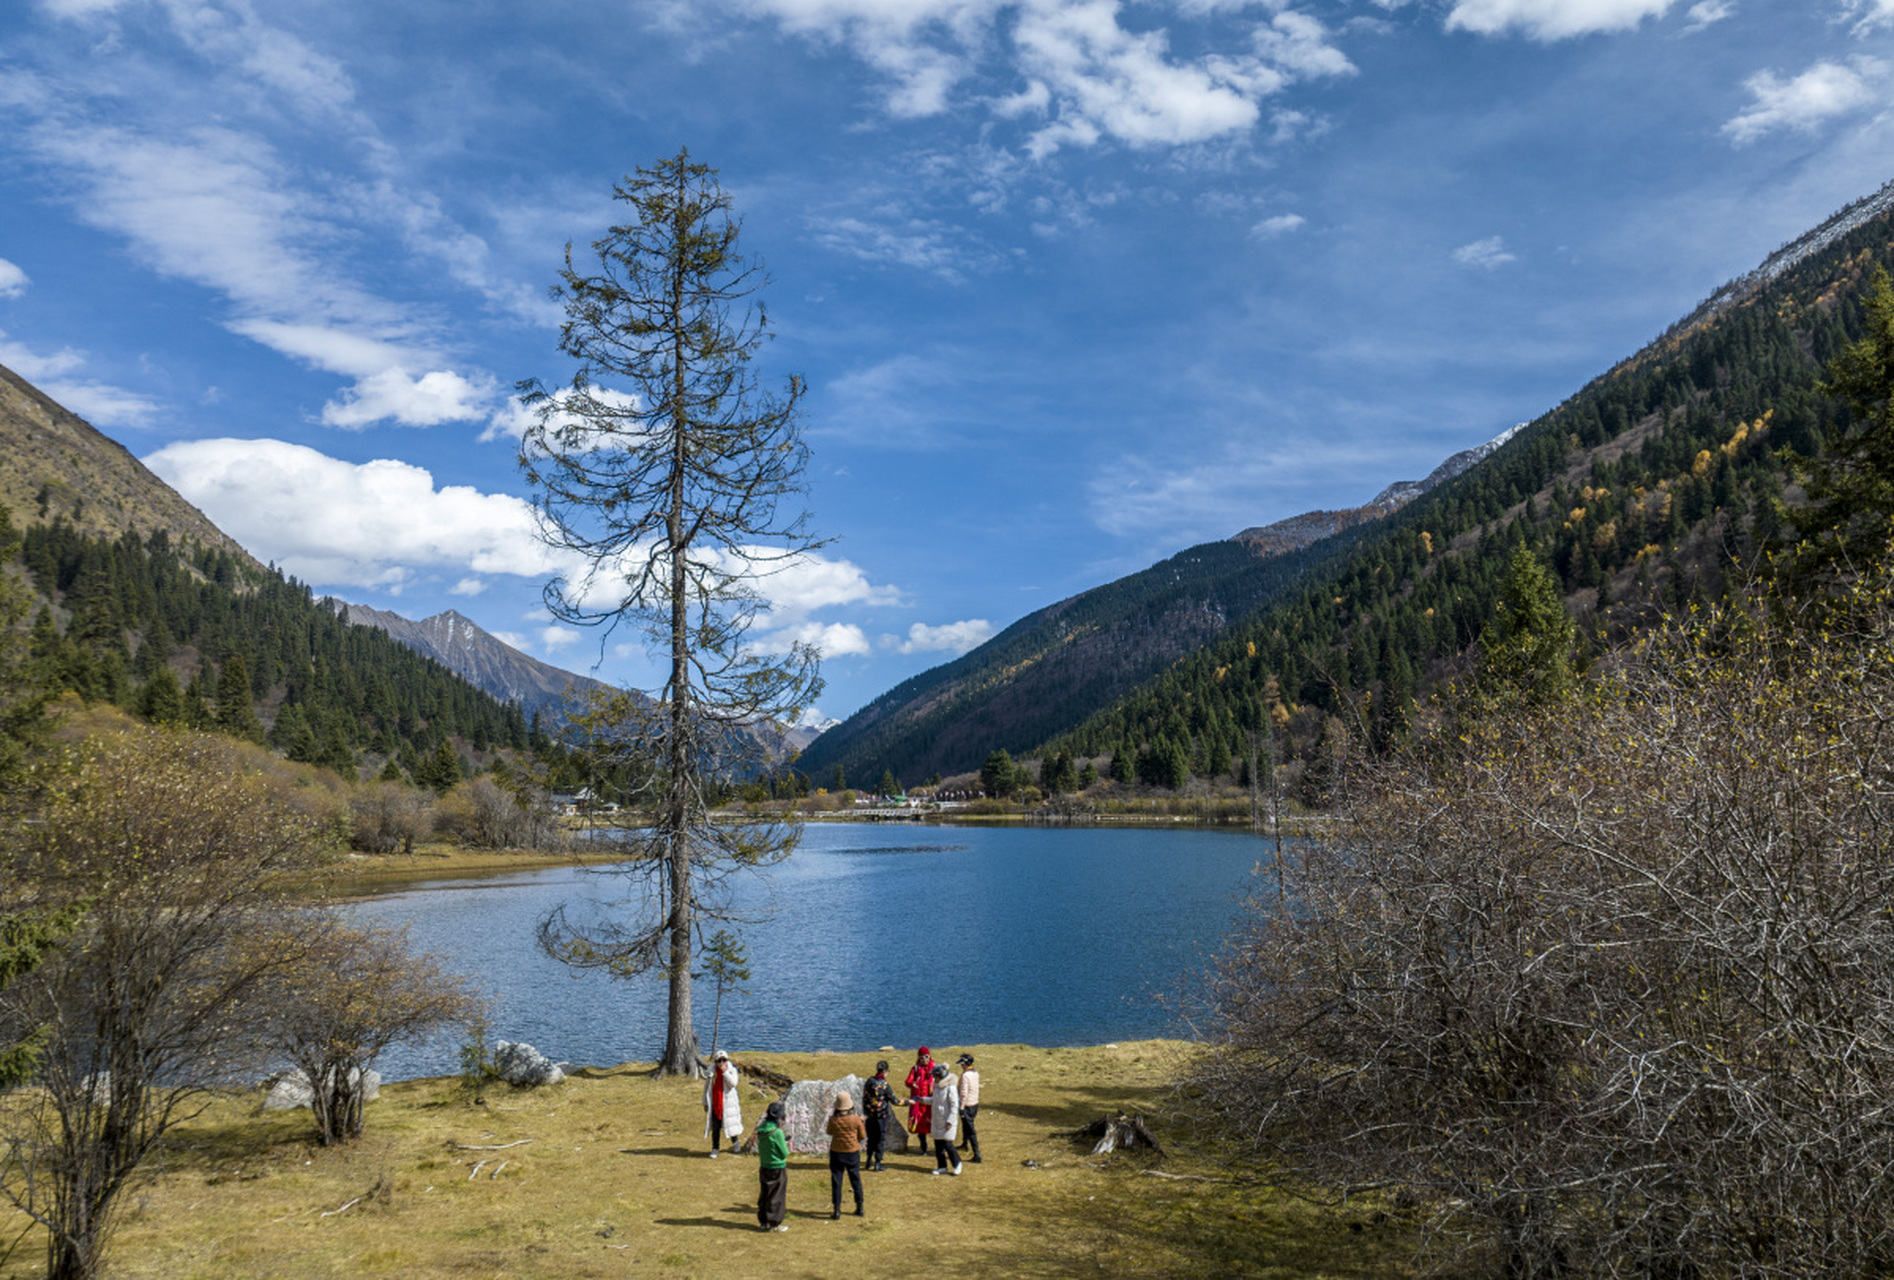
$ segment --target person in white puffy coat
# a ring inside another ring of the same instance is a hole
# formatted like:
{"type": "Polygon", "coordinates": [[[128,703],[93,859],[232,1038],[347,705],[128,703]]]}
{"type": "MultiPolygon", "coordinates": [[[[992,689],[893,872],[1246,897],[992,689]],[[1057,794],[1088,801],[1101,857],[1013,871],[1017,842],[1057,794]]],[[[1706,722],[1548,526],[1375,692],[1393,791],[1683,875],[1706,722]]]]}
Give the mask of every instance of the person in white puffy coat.
{"type": "Polygon", "coordinates": [[[727,1137],[734,1152],[741,1139],[743,1128],[738,1089],[739,1074],[726,1053],[719,1051],[713,1060],[712,1069],[704,1087],[703,1104],[706,1115],[706,1135],[711,1141],[710,1157],[717,1158],[720,1139],[727,1137]]]}
{"type": "Polygon", "coordinates": [[[933,1085],[930,1134],[935,1140],[937,1161],[936,1176],[947,1172],[958,1177],[962,1171],[962,1162],[955,1146],[958,1128],[960,1106],[957,1082],[943,1063],[933,1067],[933,1085]]]}

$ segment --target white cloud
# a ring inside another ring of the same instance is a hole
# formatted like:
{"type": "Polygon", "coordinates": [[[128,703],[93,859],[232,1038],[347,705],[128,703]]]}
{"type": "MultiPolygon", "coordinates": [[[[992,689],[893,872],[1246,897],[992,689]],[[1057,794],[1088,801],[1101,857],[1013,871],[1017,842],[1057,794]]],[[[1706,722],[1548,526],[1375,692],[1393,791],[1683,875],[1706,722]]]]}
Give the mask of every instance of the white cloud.
{"type": "Polygon", "coordinates": [[[40,355],[24,345],[7,340],[5,333],[0,331],[0,362],[32,383],[58,403],[96,426],[116,428],[145,426],[159,408],[153,401],[136,393],[106,383],[69,377],[85,365],[85,354],[68,347],[50,355],[40,355]]]}
{"type": "Polygon", "coordinates": [[[1446,21],[1448,30],[1465,30],[1486,36],[1515,32],[1543,42],[1590,34],[1630,30],[1648,18],[1664,16],[1675,0],[1454,0],[1446,21]]]}
{"type": "Polygon", "coordinates": [[[1300,214],[1282,214],[1265,219],[1255,224],[1251,229],[1251,234],[1258,237],[1275,237],[1295,231],[1306,224],[1306,219],[1300,214]]]}
{"type": "Polygon", "coordinates": [[[906,654],[921,652],[945,652],[958,656],[978,647],[992,637],[995,629],[987,619],[969,619],[961,621],[933,626],[916,622],[909,627],[907,639],[897,645],[899,652],[906,654]]]}
{"type": "MultiPolygon", "coordinates": [[[[1135,147],[1190,144],[1247,130],[1259,119],[1259,101],[1302,79],[1349,74],[1355,70],[1320,21],[1272,0],[1270,17],[1250,25],[1244,38],[1233,46],[1182,59],[1173,54],[1167,29],[1132,31],[1121,25],[1119,0],[731,0],[746,12],[773,17],[791,32],[846,45],[892,82],[885,105],[896,116],[930,116],[950,109],[953,90],[996,45],[1007,49],[1022,88],[988,99],[989,109],[1002,118],[1045,117],[1025,142],[1027,153],[1041,159],[1064,147],[1091,147],[1108,138],[1135,147]]],[[[1185,17],[1255,6],[1199,0],[1183,6],[1185,17]]]]}
{"type": "Polygon", "coordinates": [[[470,576],[504,574],[538,578],[567,567],[540,541],[532,508],[520,498],[457,486],[436,487],[430,471],[391,458],[356,464],[278,440],[207,439],[169,444],[144,459],[147,465],[246,547],[314,584],[395,590],[422,571],[470,576]]]}
{"type": "Polygon", "coordinates": [[[31,281],[24,270],[6,259],[0,259],[0,298],[12,298],[21,296],[31,281]]]}
{"type": "Polygon", "coordinates": [[[325,404],[320,417],[325,424],[346,429],[361,429],[377,421],[392,420],[406,426],[429,426],[444,422],[474,420],[485,417],[496,385],[486,377],[476,382],[449,371],[433,371],[415,379],[396,366],[359,381],[337,400],[325,404]]]}
{"type": "Polygon", "coordinates": [[[1729,0],[1699,0],[1686,11],[1691,24],[1685,29],[1690,32],[1696,32],[1732,16],[1736,11],[1736,5],[1729,0]]]}
{"type": "Polygon", "coordinates": [[[1496,235],[1461,246],[1453,251],[1451,256],[1457,264],[1489,270],[1516,260],[1516,255],[1506,250],[1502,237],[1496,235]]]}
{"type": "Polygon", "coordinates": [[[823,658],[850,656],[865,656],[872,653],[872,647],[861,627],[854,624],[807,621],[787,627],[777,628],[758,634],[752,646],[762,653],[786,653],[793,644],[800,643],[813,646],[823,658]]]}
{"type": "Polygon", "coordinates": [[[1886,25],[1894,26],[1894,0],[1849,0],[1846,9],[1848,16],[1861,15],[1854,29],[1856,35],[1865,35],[1875,27],[1886,25]]]}
{"type": "Polygon", "coordinates": [[[1752,97],[1751,108],[1728,121],[1721,130],[1737,145],[1745,145],[1777,130],[1788,128],[1810,133],[1826,121],[1872,104],[1877,98],[1870,82],[1880,77],[1884,69],[1880,62],[1863,56],[1848,66],[1828,61],[1819,62],[1791,80],[1783,80],[1767,69],[1744,82],[1752,97]]]}
{"type": "Polygon", "coordinates": [[[466,597],[473,597],[483,593],[488,589],[488,584],[484,579],[472,577],[462,579],[449,589],[451,594],[466,597]]]}

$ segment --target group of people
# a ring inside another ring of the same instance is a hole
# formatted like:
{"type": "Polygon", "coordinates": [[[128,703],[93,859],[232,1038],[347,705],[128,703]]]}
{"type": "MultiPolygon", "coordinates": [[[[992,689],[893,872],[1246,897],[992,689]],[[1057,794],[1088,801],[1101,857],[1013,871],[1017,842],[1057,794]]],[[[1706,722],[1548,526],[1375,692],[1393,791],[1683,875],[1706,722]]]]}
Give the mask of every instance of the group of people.
{"type": "MultiPolygon", "coordinates": [[[[970,1053],[958,1056],[958,1077],[945,1064],[935,1063],[927,1046],[921,1046],[905,1080],[908,1129],[917,1136],[921,1154],[925,1156],[930,1136],[935,1143],[936,1175],[960,1176],[964,1160],[982,1162],[975,1124],[980,1103],[980,1078],[970,1053]]],[[[889,1063],[878,1060],[875,1075],[864,1084],[860,1104],[844,1089],[837,1091],[826,1128],[830,1141],[829,1159],[832,1220],[841,1218],[844,1181],[852,1191],[855,1216],[865,1216],[862,1171],[883,1172],[888,1135],[896,1123],[897,1094],[887,1077],[889,1063]]],[[[784,1103],[772,1101],[755,1132],[760,1167],[757,1215],[761,1229],[785,1232],[788,1143],[783,1131],[784,1103]]],[[[721,1140],[728,1137],[733,1151],[743,1131],[738,1090],[738,1073],[725,1052],[716,1053],[704,1093],[707,1135],[711,1143],[710,1158],[716,1158],[721,1140]]]]}

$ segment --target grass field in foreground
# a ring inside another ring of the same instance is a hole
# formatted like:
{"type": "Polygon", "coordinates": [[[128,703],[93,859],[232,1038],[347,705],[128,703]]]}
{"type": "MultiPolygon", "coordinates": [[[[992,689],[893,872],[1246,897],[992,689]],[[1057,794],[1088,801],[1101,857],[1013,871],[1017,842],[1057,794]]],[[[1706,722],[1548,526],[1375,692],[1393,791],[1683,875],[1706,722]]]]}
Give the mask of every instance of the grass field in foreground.
{"type": "MultiPolygon", "coordinates": [[[[1244,1167],[1225,1167],[1198,1154],[1170,1119],[1168,1083],[1188,1046],[1164,1041],[1084,1048],[979,1047],[983,1160],[958,1178],[930,1176],[934,1156],[894,1156],[883,1174],[866,1174],[867,1216],[830,1222],[826,1157],[791,1156],[788,1233],[761,1233],[755,1223],[756,1161],[747,1157],[706,1158],[700,1083],[653,1079],[634,1063],[533,1091],[494,1086],[476,1106],[451,1078],[391,1084],[369,1108],[364,1138],[345,1149],[316,1148],[308,1113],[263,1113],[258,1094],[222,1101],[183,1130],[127,1199],[107,1268],[114,1280],[135,1277],[871,1277],[905,1275],[1061,1277],[1287,1277],[1404,1275],[1412,1228],[1367,1204],[1324,1208],[1276,1191],[1244,1167]],[[1090,1155],[1089,1147],[1058,1135],[1119,1109],[1142,1113],[1171,1151],[1169,1159],[1090,1155]]],[[[838,1055],[735,1054],[800,1079],[871,1073],[875,1053],[838,1055]]],[[[43,1258],[37,1233],[27,1233],[0,1272],[5,1278],[39,1275],[43,1258]]],[[[744,1084],[744,1117],[751,1129],[773,1095],[744,1084]]],[[[0,1250],[20,1235],[25,1220],[0,1212],[0,1250]]],[[[886,1053],[899,1077],[912,1057],[886,1053]]],[[[935,1046],[949,1063],[963,1047],[935,1046]]]]}

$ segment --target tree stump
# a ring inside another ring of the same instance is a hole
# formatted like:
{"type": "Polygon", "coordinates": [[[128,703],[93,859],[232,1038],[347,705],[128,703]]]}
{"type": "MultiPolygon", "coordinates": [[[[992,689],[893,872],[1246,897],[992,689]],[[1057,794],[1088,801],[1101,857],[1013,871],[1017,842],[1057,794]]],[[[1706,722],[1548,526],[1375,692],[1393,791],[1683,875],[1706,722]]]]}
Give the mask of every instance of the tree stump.
{"type": "Polygon", "coordinates": [[[1120,1113],[1102,1118],[1074,1132],[1072,1136],[1093,1142],[1092,1154],[1106,1154],[1119,1149],[1131,1150],[1141,1148],[1149,1149],[1161,1158],[1165,1154],[1159,1142],[1143,1122],[1141,1117],[1120,1113]]]}

